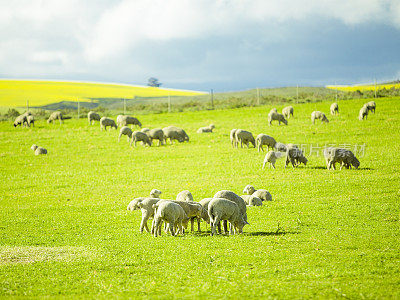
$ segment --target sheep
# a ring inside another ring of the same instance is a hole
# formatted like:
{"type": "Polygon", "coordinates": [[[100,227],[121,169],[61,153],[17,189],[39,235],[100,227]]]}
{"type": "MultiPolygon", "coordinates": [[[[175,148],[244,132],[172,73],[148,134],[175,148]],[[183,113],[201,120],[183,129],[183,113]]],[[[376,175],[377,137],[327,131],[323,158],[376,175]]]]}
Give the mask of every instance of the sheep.
{"type": "Polygon", "coordinates": [[[215,198],[208,204],[208,212],[210,220],[211,228],[211,234],[212,236],[216,234],[216,227],[219,222],[223,220],[225,221],[229,221],[231,225],[230,230],[230,234],[238,233],[242,233],[244,225],[248,224],[246,220],[245,221],[242,214],[241,214],[239,206],[235,202],[222,198],[215,198]]]}
{"type": "MultiPolygon", "coordinates": [[[[140,199],[142,198],[137,198],[138,200],[134,199],[130,204],[133,209],[129,210],[132,210],[136,209],[136,207],[140,209],[142,213],[142,218],[140,226],[140,232],[144,232],[143,231],[144,228],[147,232],[151,232],[150,231],[147,224],[148,219],[154,217],[154,210],[153,205],[160,201],[160,199],[158,198],[148,198],[140,199]],[[136,205],[134,202],[132,202],[136,200],[137,201],[136,205]]],[[[129,205],[128,204],[128,209],[129,209],[129,205]]]]}
{"type": "Polygon", "coordinates": [[[138,203],[139,203],[146,199],[157,198],[159,199],[159,197],[162,192],[156,189],[153,189],[150,193],[150,197],[141,197],[133,199],[128,205],[127,208],[127,210],[133,211],[134,210],[140,209],[138,205],[138,203]]]}
{"type": "Polygon", "coordinates": [[[157,189],[153,189],[152,191],[151,189],[150,196],[152,198],[160,198],[160,194],[162,193],[161,191],[157,189]]]}
{"type": "Polygon", "coordinates": [[[131,125],[135,125],[141,128],[142,126],[141,122],[136,118],[135,117],[120,115],[117,118],[117,122],[118,126],[126,126],[130,124],[131,125]]]}
{"type": "Polygon", "coordinates": [[[31,146],[31,150],[33,150],[35,154],[36,155],[47,154],[47,150],[44,148],[40,147],[35,144],[31,146]]]}
{"type": "Polygon", "coordinates": [[[118,142],[119,142],[122,135],[126,135],[127,136],[128,142],[129,142],[132,136],[132,131],[129,127],[125,126],[123,126],[120,130],[120,132],[118,138],[118,142]]]}
{"type": "Polygon", "coordinates": [[[280,152],[287,152],[287,146],[285,144],[278,142],[277,142],[274,147],[275,149],[276,150],[280,152]]]}
{"type": "Polygon", "coordinates": [[[297,145],[289,144],[287,146],[287,156],[286,160],[285,167],[286,168],[290,161],[293,167],[294,168],[301,164],[302,162],[305,166],[306,165],[308,161],[301,150],[302,149],[299,149],[297,145]]]}
{"type": "Polygon", "coordinates": [[[151,130],[147,131],[149,132],[144,132],[147,134],[151,141],[153,141],[153,139],[155,139],[159,140],[159,146],[163,145],[163,144],[165,140],[165,136],[163,130],[160,128],[156,128],[151,130]]]}
{"type": "Polygon", "coordinates": [[[259,134],[256,138],[256,143],[258,151],[259,152],[260,152],[260,148],[264,153],[263,145],[267,145],[269,151],[270,146],[273,149],[276,143],[276,142],[274,138],[265,134],[259,134]]]}
{"type": "Polygon", "coordinates": [[[288,106],[284,108],[283,107],[282,112],[283,116],[288,119],[290,118],[290,114],[293,118],[293,114],[294,110],[293,106],[288,106]]]}
{"type": "Polygon", "coordinates": [[[88,114],[88,119],[89,125],[91,125],[95,123],[94,121],[100,121],[100,115],[93,111],[90,111],[88,114]]]}
{"type": "Polygon", "coordinates": [[[245,202],[242,198],[235,193],[231,191],[227,190],[221,190],[214,195],[213,198],[222,198],[227,199],[236,203],[239,207],[239,208],[244,220],[247,221],[246,203],[245,202]]]}
{"type": "Polygon", "coordinates": [[[16,118],[13,124],[14,127],[21,126],[21,125],[24,126],[28,125],[28,123],[27,116],[25,115],[21,115],[17,117],[16,118]]]}
{"type": "Polygon", "coordinates": [[[102,117],[100,120],[100,126],[101,130],[105,129],[106,131],[108,126],[109,127],[117,129],[117,127],[118,127],[113,119],[106,117],[102,117]]]}
{"type": "Polygon", "coordinates": [[[243,193],[250,195],[252,195],[259,198],[263,201],[272,201],[272,196],[268,191],[264,189],[260,189],[256,190],[252,185],[248,185],[244,188],[243,193]]]}
{"type": "Polygon", "coordinates": [[[179,192],[176,198],[177,201],[181,201],[192,202],[194,201],[194,199],[190,191],[186,190],[179,192]]]}
{"type": "Polygon", "coordinates": [[[331,115],[334,115],[339,114],[339,108],[337,103],[335,102],[336,103],[332,103],[330,107],[330,111],[331,115]]]}
{"type": "Polygon", "coordinates": [[[235,134],[237,130],[238,129],[232,129],[230,133],[230,138],[232,147],[236,148],[237,146],[235,134]]]}
{"type": "Polygon", "coordinates": [[[370,111],[374,113],[375,113],[376,105],[375,101],[371,101],[367,103],[366,104],[366,105],[368,109],[368,111],[370,111]]]}
{"type": "Polygon", "coordinates": [[[328,170],[333,168],[334,169],[335,169],[335,165],[337,162],[341,164],[340,171],[344,165],[347,168],[351,168],[351,166],[353,166],[357,169],[359,167],[360,163],[353,153],[350,150],[338,148],[329,147],[324,149],[324,156],[326,161],[327,167],[328,170]]]}
{"type": "Polygon", "coordinates": [[[35,123],[34,117],[32,115],[28,115],[27,117],[27,121],[29,128],[31,125],[34,126],[34,121],[35,123]]]}
{"type": "Polygon", "coordinates": [[[63,122],[63,118],[64,120],[62,113],[60,111],[56,111],[52,113],[48,119],[47,122],[49,124],[58,119],[61,125],[63,122]]]}
{"type": "Polygon", "coordinates": [[[239,141],[241,146],[243,149],[243,144],[247,145],[248,149],[249,147],[249,142],[254,146],[252,147],[256,147],[255,142],[255,140],[251,132],[243,130],[244,129],[239,129],[235,132],[236,146],[237,147],[239,143],[239,141]]]}
{"type": "Polygon", "coordinates": [[[311,115],[311,120],[313,124],[315,124],[315,120],[318,119],[320,119],[322,124],[322,122],[330,123],[329,122],[329,121],[324,113],[320,111],[313,111],[311,115]]]}
{"type": "Polygon", "coordinates": [[[187,221],[188,217],[182,207],[178,204],[171,201],[161,201],[153,205],[153,209],[156,209],[156,212],[154,216],[153,228],[152,229],[155,237],[161,234],[161,225],[162,221],[168,223],[168,228],[172,236],[176,236],[179,232],[183,233],[182,223],[187,221]],[[178,230],[175,234],[175,229],[176,225],[178,228],[178,230]]]}
{"type": "Polygon", "coordinates": [[[211,132],[212,134],[212,130],[216,127],[215,126],[214,124],[210,124],[210,125],[206,127],[202,127],[197,130],[197,133],[207,133],[211,132]]]}
{"type": "Polygon", "coordinates": [[[132,146],[132,142],[136,148],[136,142],[141,141],[144,146],[147,144],[149,146],[153,145],[152,144],[151,140],[149,138],[145,133],[138,131],[134,131],[131,136],[131,141],[130,145],[132,146]]]}
{"type": "Polygon", "coordinates": [[[265,156],[263,163],[262,169],[264,169],[265,165],[267,162],[270,163],[270,168],[272,164],[272,166],[275,170],[275,163],[277,159],[283,157],[284,155],[284,153],[280,152],[275,152],[271,150],[265,156]]]}
{"type": "MultiPolygon", "coordinates": [[[[202,205],[200,203],[192,201],[193,202],[182,201],[176,200],[172,202],[179,204],[184,210],[187,216],[191,221],[191,230],[193,233],[194,229],[194,221],[196,218],[198,225],[198,231],[201,231],[200,224],[200,220],[204,214],[202,205]]],[[[187,224],[186,220],[183,224],[185,229],[187,228],[187,224]]]]}
{"type": "Polygon", "coordinates": [[[173,126],[169,126],[162,129],[163,132],[165,137],[165,142],[169,137],[171,144],[173,144],[173,140],[178,140],[180,143],[185,141],[189,141],[189,138],[185,131],[183,129],[173,126]]]}
{"type": "Polygon", "coordinates": [[[262,206],[263,204],[261,199],[255,196],[251,195],[242,195],[241,198],[245,201],[247,206],[262,206]]]}
{"type": "Polygon", "coordinates": [[[281,121],[283,124],[288,125],[288,121],[285,119],[284,115],[280,114],[276,112],[272,112],[272,110],[268,115],[268,124],[271,125],[274,120],[278,121],[280,126],[281,121]]]}
{"type": "Polygon", "coordinates": [[[368,107],[365,103],[364,106],[360,109],[359,114],[358,120],[359,119],[361,122],[364,118],[367,119],[368,113],[369,109],[368,111],[368,107]]]}

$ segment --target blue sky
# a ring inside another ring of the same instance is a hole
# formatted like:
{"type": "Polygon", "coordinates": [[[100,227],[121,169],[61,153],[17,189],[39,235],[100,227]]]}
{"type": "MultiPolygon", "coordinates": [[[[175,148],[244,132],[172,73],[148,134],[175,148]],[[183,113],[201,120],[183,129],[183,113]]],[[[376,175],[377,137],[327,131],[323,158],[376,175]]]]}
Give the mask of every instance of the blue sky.
{"type": "Polygon", "coordinates": [[[203,0],[192,1],[176,0],[88,1],[67,0],[57,1],[0,1],[0,78],[21,78],[52,79],[115,82],[144,85],[149,77],[157,77],[164,87],[200,90],[231,91],[262,87],[305,85],[349,84],[391,80],[400,78],[400,0],[315,0],[233,0],[229,1],[203,0]]]}

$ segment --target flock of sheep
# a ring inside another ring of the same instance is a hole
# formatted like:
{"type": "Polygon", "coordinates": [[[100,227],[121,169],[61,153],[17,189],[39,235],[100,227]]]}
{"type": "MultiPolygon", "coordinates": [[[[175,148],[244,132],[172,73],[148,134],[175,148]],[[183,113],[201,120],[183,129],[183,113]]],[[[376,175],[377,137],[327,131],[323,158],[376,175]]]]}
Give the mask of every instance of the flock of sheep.
{"type": "Polygon", "coordinates": [[[227,222],[229,222],[229,234],[242,233],[244,225],[249,224],[247,220],[247,206],[261,206],[264,201],[272,201],[272,196],[267,190],[263,189],[256,190],[253,186],[247,185],[242,192],[246,194],[241,196],[229,190],[222,190],[218,192],[211,198],[205,198],[198,202],[194,201],[192,194],[186,190],[179,193],[175,200],[160,199],[161,191],[154,189],[150,192],[150,197],[144,197],[136,198],[128,204],[127,209],[131,211],[141,209],[142,217],[139,230],[150,232],[156,237],[161,235],[162,227],[162,223],[166,223],[164,229],[172,235],[183,234],[188,225],[189,219],[191,222],[191,231],[194,231],[194,221],[197,221],[197,230],[201,232],[200,222],[203,220],[211,226],[211,235],[215,235],[218,227],[218,233],[222,232],[220,222],[223,221],[223,229],[226,234],[228,230],[227,222]],[[152,225],[150,230],[147,223],[150,218],[153,218],[152,225]]]}

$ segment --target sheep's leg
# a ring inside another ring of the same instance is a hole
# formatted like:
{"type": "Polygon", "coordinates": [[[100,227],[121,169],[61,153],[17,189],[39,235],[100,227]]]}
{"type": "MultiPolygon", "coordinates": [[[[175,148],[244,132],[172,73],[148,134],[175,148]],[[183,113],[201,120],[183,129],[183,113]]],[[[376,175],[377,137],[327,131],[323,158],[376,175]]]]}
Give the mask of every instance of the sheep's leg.
{"type": "Polygon", "coordinates": [[[275,162],[271,162],[272,165],[275,170],[275,162]]]}
{"type": "Polygon", "coordinates": [[[200,221],[201,221],[199,217],[196,217],[198,226],[198,232],[202,232],[201,231],[200,221]]]}
{"type": "Polygon", "coordinates": [[[145,226],[145,223],[147,227],[147,223],[148,217],[145,213],[144,215],[143,213],[141,222],[140,227],[140,232],[142,233],[145,226]]]}
{"type": "Polygon", "coordinates": [[[154,237],[158,237],[156,236],[160,235],[162,234],[158,232],[159,222],[159,218],[155,218],[153,222],[154,222],[154,229],[155,227],[154,232],[154,237]]]}
{"type": "Polygon", "coordinates": [[[296,166],[296,163],[294,158],[292,157],[290,157],[290,161],[292,164],[293,168],[297,167],[296,166]]]}
{"type": "Polygon", "coordinates": [[[226,219],[225,221],[224,219],[223,224],[224,233],[228,233],[228,223],[226,219]]]}
{"type": "Polygon", "coordinates": [[[213,224],[211,230],[211,235],[214,236],[212,235],[216,234],[216,227],[217,223],[220,231],[220,219],[217,215],[216,217],[213,221],[213,224]]]}
{"type": "Polygon", "coordinates": [[[287,156],[285,164],[285,170],[289,162],[289,156],[287,156]]]}
{"type": "Polygon", "coordinates": [[[229,223],[229,234],[232,235],[234,234],[233,226],[232,223],[229,223]]]}
{"type": "Polygon", "coordinates": [[[118,142],[120,142],[120,139],[122,135],[121,132],[118,137],[118,142]]]}
{"type": "Polygon", "coordinates": [[[218,229],[218,233],[221,234],[222,233],[221,224],[220,222],[217,223],[218,229]]]}
{"type": "Polygon", "coordinates": [[[195,217],[191,218],[191,232],[195,231],[194,230],[194,218],[195,217]]]}

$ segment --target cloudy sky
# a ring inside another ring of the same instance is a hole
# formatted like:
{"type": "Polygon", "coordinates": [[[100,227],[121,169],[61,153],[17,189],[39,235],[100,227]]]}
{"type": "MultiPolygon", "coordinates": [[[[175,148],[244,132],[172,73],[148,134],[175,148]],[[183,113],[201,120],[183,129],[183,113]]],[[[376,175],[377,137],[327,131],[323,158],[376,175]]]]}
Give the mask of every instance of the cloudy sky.
{"type": "Polygon", "coordinates": [[[40,0],[18,1],[0,0],[0,78],[22,78],[74,80],[112,82],[145,85],[149,77],[157,77],[164,87],[200,90],[230,91],[261,87],[305,85],[347,84],[399,79],[400,75],[400,0],[171,0],[99,0],[95,1],[67,0],[40,0]]]}

